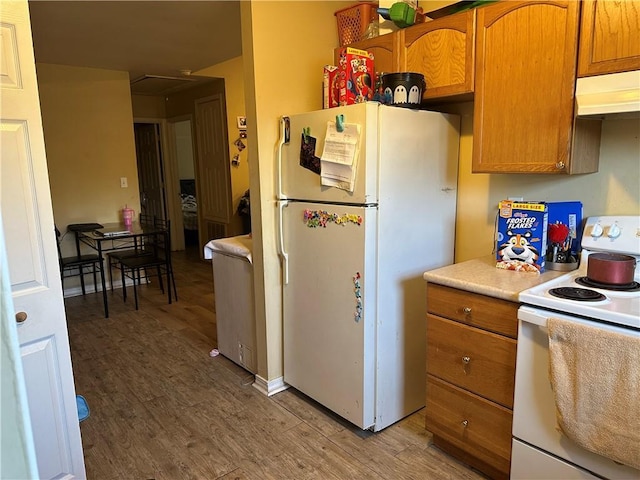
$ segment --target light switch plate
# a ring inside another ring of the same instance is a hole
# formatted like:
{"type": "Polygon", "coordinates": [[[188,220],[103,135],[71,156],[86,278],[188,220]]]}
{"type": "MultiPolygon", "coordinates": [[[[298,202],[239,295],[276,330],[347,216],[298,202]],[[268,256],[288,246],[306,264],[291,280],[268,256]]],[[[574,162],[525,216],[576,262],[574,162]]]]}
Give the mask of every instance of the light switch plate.
{"type": "Polygon", "coordinates": [[[127,177],[122,177],[121,176],[120,181],[121,188],[127,188],[128,186],[128,182],[127,177]]]}

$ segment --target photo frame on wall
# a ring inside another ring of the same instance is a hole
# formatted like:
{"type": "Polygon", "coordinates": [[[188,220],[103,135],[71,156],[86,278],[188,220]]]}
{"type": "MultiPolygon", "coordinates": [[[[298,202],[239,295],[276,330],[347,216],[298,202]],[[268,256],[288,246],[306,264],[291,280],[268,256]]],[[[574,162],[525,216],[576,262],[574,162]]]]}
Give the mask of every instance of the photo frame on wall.
{"type": "Polygon", "coordinates": [[[238,116],[237,119],[237,125],[238,129],[243,130],[247,129],[246,128],[246,117],[244,116],[238,116]]]}

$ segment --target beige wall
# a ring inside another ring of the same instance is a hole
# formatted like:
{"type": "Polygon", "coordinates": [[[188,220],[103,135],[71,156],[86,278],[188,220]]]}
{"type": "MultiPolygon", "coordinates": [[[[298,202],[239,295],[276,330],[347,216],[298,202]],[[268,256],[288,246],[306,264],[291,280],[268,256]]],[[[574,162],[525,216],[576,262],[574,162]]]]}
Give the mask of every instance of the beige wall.
{"type": "Polygon", "coordinates": [[[192,126],[189,120],[179,121],[174,123],[175,135],[175,142],[176,154],[178,165],[178,174],[179,180],[195,178],[194,151],[194,145],[192,131],[192,126]]]}
{"type": "Polygon", "coordinates": [[[640,119],[604,120],[603,125],[599,169],[598,173],[583,175],[560,175],[526,174],[515,175],[503,174],[471,174],[473,114],[473,103],[467,103],[451,107],[461,114],[461,129],[458,204],[456,227],[456,263],[492,253],[494,246],[494,228],[498,202],[509,197],[522,197],[526,200],[547,201],[580,200],[583,204],[584,216],[608,215],[640,215],[640,119]]]}
{"type": "Polygon", "coordinates": [[[322,108],[322,67],[333,60],[333,49],[338,46],[336,21],[333,12],[354,2],[325,2],[291,1],[287,2],[253,1],[241,3],[241,9],[248,132],[251,142],[249,148],[250,183],[252,195],[252,221],[254,236],[254,261],[258,348],[258,375],[269,381],[282,377],[282,333],[280,265],[276,248],[276,211],[274,181],[275,149],[279,135],[279,116],[322,108]],[[291,39],[308,39],[296,42],[291,39]]]}
{"type": "MultiPolygon", "coordinates": [[[[244,81],[243,60],[241,56],[193,73],[197,75],[216,77],[225,79],[225,94],[227,114],[228,130],[229,158],[232,159],[234,155],[239,154],[239,166],[230,166],[232,194],[232,204],[234,216],[234,232],[240,233],[236,211],[241,197],[249,187],[249,175],[248,152],[247,148],[240,152],[234,143],[239,137],[239,130],[237,126],[237,116],[246,116],[244,92],[244,81]]],[[[251,138],[241,139],[245,145],[249,145],[251,138]]]]}
{"type": "Polygon", "coordinates": [[[131,95],[131,99],[133,114],[134,118],[155,119],[162,119],[166,118],[165,100],[163,96],[139,95],[131,95]]]}
{"type": "MultiPolygon", "coordinates": [[[[124,72],[46,64],[37,64],[37,72],[54,216],[58,228],[64,233],[69,223],[92,222],[106,223],[120,221],[120,210],[127,205],[139,213],[139,196],[131,100],[128,73],[124,72]],[[120,177],[127,177],[129,188],[120,188],[120,177]]],[[[71,251],[75,249],[72,237],[68,234],[63,244],[64,251],[71,251]]]]}

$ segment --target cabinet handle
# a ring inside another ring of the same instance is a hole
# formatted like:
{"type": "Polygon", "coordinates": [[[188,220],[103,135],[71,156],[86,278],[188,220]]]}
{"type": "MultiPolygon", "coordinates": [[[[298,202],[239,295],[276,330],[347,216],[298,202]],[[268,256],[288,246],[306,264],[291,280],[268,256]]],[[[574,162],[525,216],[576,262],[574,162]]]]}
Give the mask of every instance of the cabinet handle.
{"type": "Polygon", "coordinates": [[[461,424],[465,429],[467,427],[469,422],[468,423],[468,419],[467,421],[466,419],[462,421],[461,424]]]}
{"type": "Polygon", "coordinates": [[[467,315],[471,314],[472,309],[469,307],[464,307],[463,309],[463,313],[467,315]]]}
{"type": "Polygon", "coordinates": [[[565,163],[563,162],[557,162],[556,164],[556,168],[559,170],[564,169],[565,167],[565,163]]]}
{"type": "Polygon", "coordinates": [[[470,363],[471,359],[469,356],[463,356],[462,359],[463,367],[463,371],[465,375],[469,374],[468,367],[470,363]]]}
{"type": "Polygon", "coordinates": [[[17,324],[21,324],[26,321],[26,320],[28,316],[26,312],[20,311],[22,312],[17,312],[15,315],[15,317],[17,324]]]}

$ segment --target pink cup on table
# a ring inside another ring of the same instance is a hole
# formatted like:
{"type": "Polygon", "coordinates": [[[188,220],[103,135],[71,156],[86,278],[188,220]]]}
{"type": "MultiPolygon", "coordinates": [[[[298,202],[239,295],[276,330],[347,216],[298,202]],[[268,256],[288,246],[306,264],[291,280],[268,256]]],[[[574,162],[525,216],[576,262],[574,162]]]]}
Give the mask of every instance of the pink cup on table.
{"type": "Polygon", "coordinates": [[[133,221],[134,214],[134,210],[125,206],[122,211],[123,221],[124,225],[127,226],[131,226],[133,221]]]}

